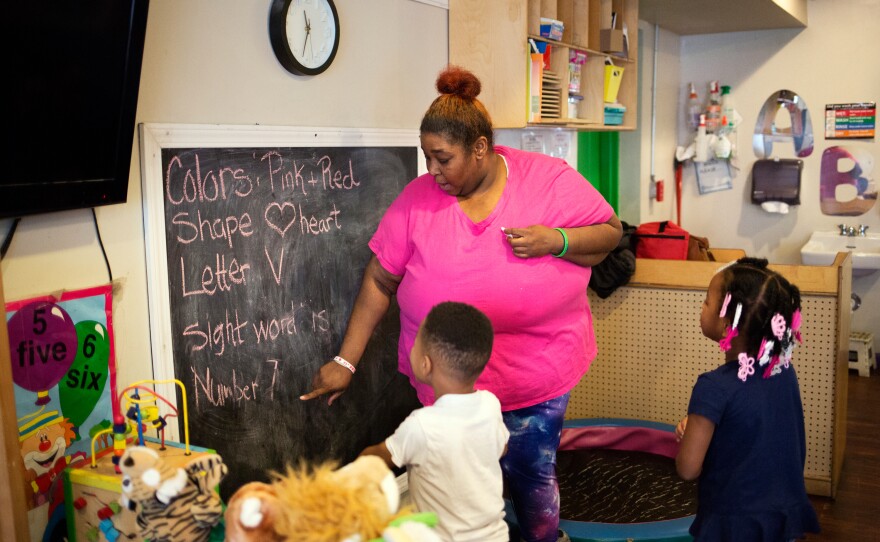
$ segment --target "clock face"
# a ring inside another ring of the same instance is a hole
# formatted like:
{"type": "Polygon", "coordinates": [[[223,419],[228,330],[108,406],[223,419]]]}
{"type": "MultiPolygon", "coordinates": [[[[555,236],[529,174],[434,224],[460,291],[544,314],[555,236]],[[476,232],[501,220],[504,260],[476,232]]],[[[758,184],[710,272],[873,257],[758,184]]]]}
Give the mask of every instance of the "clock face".
{"type": "Polygon", "coordinates": [[[274,0],[270,13],[270,36],[276,55],[283,66],[293,73],[304,75],[316,75],[327,69],[333,60],[338,49],[339,37],[339,24],[336,10],[332,0],[274,0]]]}

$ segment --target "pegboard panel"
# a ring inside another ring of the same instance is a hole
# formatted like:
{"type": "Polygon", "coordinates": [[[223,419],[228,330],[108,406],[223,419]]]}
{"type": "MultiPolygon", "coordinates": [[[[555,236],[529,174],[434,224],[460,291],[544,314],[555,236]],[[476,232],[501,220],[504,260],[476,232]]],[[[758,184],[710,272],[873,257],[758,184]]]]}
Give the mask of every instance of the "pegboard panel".
{"type": "MultiPolygon", "coordinates": [[[[566,418],[616,417],[641,419],[677,424],[686,413],[691,390],[699,374],[717,367],[724,360],[717,344],[704,337],[698,321],[706,289],[681,289],[626,286],[618,289],[605,300],[589,292],[599,352],[588,373],[572,391],[566,418]]],[[[804,344],[795,349],[794,362],[798,375],[806,421],[807,457],[804,476],[826,481],[831,478],[834,416],[836,341],[838,322],[837,297],[805,294],[802,299],[804,321],[802,329],[804,344]]]]}
{"type": "Polygon", "coordinates": [[[793,358],[797,372],[804,409],[807,447],[806,474],[818,478],[831,477],[835,411],[835,396],[844,391],[836,389],[835,369],[838,329],[838,305],[836,297],[810,296],[803,296],[802,301],[804,320],[802,331],[804,344],[796,348],[793,358]]]}
{"type": "Polygon", "coordinates": [[[590,293],[590,300],[599,353],[586,376],[572,392],[567,415],[574,418],[589,417],[618,417],[643,419],[675,424],[684,416],[693,383],[699,374],[717,365],[719,358],[717,347],[703,337],[699,325],[699,316],[704,293],[692,290],[623,287],[604,300],[590,293]]]}

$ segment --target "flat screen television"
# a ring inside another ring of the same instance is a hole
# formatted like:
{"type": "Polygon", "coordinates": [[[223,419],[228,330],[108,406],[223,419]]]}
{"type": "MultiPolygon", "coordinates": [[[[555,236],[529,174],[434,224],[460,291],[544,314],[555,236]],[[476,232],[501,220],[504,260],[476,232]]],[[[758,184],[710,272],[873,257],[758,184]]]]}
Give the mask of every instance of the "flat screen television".
{"type": "Polygon", "coordinates": [[[4,78],[12,92],[2,99],[7,146],[0,175],[0,217],[5,218],[126,202],[149,0],[14,0],[4,5],[3,17],[9,48],[5,56],[12,67],[4,78]]]}

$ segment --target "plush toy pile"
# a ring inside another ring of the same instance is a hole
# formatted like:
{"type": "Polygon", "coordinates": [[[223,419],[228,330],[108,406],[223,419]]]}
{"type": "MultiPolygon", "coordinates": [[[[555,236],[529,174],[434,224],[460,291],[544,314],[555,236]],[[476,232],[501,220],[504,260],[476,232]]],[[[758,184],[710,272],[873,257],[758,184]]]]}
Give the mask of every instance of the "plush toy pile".
{"type": "Polygon", "coordinates": [[[393,474],[380,458],[372,456],[364,456],[336,471],[332,464],[325,464],[311,470],[302,465],[298,469],[288,468],[284,475],[275,475],[272,484],[250,483],[238,489],[229,500],[226,515],[226,540],[232,542],[270,541],[329,542],[365,542],[373,540],[383,540],[387,542],[440,542],[439,538],[432,528],[436,523],[436,514],[410,514],[408,510],[399,510],[399,491],[393,474]]]}

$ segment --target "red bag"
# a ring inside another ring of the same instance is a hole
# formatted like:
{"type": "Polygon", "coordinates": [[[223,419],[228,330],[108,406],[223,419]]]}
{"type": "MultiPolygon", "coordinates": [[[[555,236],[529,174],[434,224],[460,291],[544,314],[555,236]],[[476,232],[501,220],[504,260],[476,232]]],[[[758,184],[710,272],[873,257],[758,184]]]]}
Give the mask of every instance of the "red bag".
{"type": "Polygon", "coordinates": [[[635,231],[636,245],[636,254],[637,258],[684,260],[688,258],[688,248],[691,234],[671,221],[645,223],[638,226],[635,231]]]}

